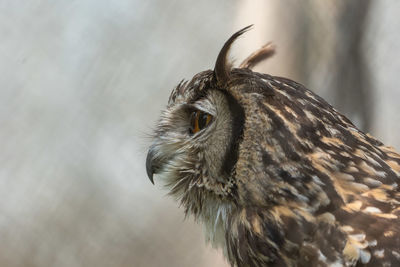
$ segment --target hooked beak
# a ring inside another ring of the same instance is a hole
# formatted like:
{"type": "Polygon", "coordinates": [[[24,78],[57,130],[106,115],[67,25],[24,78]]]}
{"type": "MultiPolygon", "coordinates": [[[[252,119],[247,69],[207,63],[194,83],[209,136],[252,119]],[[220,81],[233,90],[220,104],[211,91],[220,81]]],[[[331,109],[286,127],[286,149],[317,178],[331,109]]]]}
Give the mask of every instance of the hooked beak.
{"type": "Polygon", "coordinates": [[[146,171],[149,179],[154,186],[153,174],[155,173],[155,168],[156,166],[154,164],[154,149],[151,147],[148,152],[146,159],[146,171]]]}
{"type": "Polygon", "coordinates": [[[149,147],[149,150],[146,159],[146,171],[149,179],[154,186],[154,184],[153,175],[158,173],[162,168],[165,162],[165,159],[161,158],[159,154],[157,148],[157,146],[153,145],[149,147]]]}

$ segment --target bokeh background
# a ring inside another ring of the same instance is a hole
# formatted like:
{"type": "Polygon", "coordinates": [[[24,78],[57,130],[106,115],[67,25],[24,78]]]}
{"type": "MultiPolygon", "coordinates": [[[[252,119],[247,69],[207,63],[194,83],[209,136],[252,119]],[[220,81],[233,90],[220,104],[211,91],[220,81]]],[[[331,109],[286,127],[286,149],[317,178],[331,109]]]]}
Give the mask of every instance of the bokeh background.
{"type": "Polygon", "coordinates": [[[195,73],[213,67],[217,55],[225,40],[235,31],[250,24],[255,24],[254,29],[241,38],[233,47],[232,54],[238,63],[250,53],[269,40],[277,45],[277,55],[255,69],[275,75],[284,76],[297,80],[325,98],[364,130],[373,134],[387,144],[400,149],[400,92],[398,79],[400,67],[400,2],[395,0],[378,1],[362,0],[299,1],[293,0],[224,0],[216,1],[150,0],[146,1],[132,0],[109,1],[105,0],[42,0],[22,1],[0,0],[0,266],[227,266],[220,252],[205,244],[201,227],[190,218],[184,220],[183,210],[158,186],[152,186],[146,176],[144,166],[149,133],[166,103],[171,89],[183,78],[191,78],[195,73]]]}

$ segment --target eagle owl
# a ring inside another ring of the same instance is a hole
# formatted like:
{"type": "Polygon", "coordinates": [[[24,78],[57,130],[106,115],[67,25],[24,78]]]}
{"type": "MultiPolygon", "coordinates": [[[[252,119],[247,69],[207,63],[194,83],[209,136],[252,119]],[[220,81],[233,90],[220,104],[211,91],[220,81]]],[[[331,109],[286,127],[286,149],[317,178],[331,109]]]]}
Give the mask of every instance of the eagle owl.
{"type": "Polygon", "coordinates": [[[257,51],[244,61],[239,68],[232,68],[227,59],[229,48],[236,38],[248,30],[249,26],[232,35],[224,45],[217,58],[214,70],[208,70],[198,73],[189,82],[183,81],[171,93],[168,104],[156,128],[146,161],[147,173],[152,183],[154,174],[169,188],[170,192],[184,207],[186,214],[191,214],[205,226],[206,238],[215,246],[222,249],[231,266],[400,266],[400,155],[373,137],[360,131],[346,118],[321,98],[300,84],[288,79],[251,71],[252,66],[273,52],[268,46],[257,51]]]}

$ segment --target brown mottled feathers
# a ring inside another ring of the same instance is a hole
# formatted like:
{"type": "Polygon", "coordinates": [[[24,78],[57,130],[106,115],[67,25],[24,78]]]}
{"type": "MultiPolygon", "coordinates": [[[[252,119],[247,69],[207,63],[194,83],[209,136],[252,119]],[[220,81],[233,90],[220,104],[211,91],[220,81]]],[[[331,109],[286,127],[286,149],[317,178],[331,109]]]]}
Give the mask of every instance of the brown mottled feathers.
{"type": "Polygon", "coordinates": [[[226,60],[228,50],[235,38],[244,32],[246,27],[229,39],[219,56],[214,71],[210,70],[199,73],[189,82],[181,82],[171,94],[168,106],[159,123],[146,162],[149,178],[153,173],[160,174],[170,188],[171,194],[181,202],[187,214],[192,214],[205,225],[207,238],[216,246],[220,246],[232,266],[400,266],[400,155],[392,148],[386,146],[373,137],[361,131],[323,99],[301,85],[288,79],[254,72],[249,69],[261,58],[271,54],[267,49],[255,54],[243,63],[241,68],[230,69],[226,60]],[[190,135],[186,129],[193,110],[200,110],[213,116],[213,121],[198,134],[190,135]]]}
{"type": "Polygon", "coordinates": [[[266,185],[257,189],[249,187],[249,192],[244,192],[242,201],[250,203],[254,206],[265,206],[263,210],[246,208],[242,209],[239,219],[229,231],[238,235],[231,235],[230,258],[236,258],[234,262],[246,265],[235,253],[242,248],[244,254],[256,257],[246,260],[254,263],[275,265],[281,261],[283,265],[317,266],[366,264],[370,266],[395,266],[400,263],[400,194],[399,189],[400,155],[372,137],[361,132],[352,123],[323,100],[299,84],[287,79],[256,73],[240,69],[233,69],[231,76],[232,85],[237,89],[232,94],[242,103],[249,102],[247,113],[265,113],[265,119],[244,126],[246,130],[243,139],[257,139],[264,138],[265,143],[242,143],[241,151],[258,151],[253,155],[243,156],[237,163],[236,170],[244,170],[243,174],[236,172],[237,177],[249,177],[248,170],[241,167],[250,162],[260,162],[254,167],[256,174],[251,181],[242,182],[266,185]],[[260,246],[269,251],[264,258],[256,254],[260,246]],[[261,134],[254,123],[268,125],[261,134]],[[257,81],[257,88],[248,87],[257,81]],[[250,243],[243,248],[243,242],[250,243]],[[249,232],[241,232],[240,227],[249,232]],[[267,176],[269,181],[263,181],[267,176]]]}

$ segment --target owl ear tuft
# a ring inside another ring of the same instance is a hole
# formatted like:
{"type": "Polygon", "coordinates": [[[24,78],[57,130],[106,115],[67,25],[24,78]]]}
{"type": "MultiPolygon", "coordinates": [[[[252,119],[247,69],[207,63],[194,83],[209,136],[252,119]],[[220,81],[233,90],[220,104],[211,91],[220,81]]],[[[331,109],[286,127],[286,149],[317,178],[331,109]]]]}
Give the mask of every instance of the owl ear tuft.
{"type": "Polygon", "coordinates": [[[228,53],[233,42],[241,35],[247,31],[250,30],[253,25],[254,24],[252,24],[240,30],[232,35],[225,43],[218,55],[215,66],[214,71],[217,82],[218,87],[223,87],[229,79],[231,69],[231,65],[227,58],[228,54],[228,53]]]}
{"type": "Polygon", "coordinates": [[[246,68],[251,69],[262,61],[267,59],[271,57],[275,54],[276,49],[275,45],[271,43],[268,43],[263,46],[254,52],[243,61],[239,66],[239,68],[246,68]]]}

